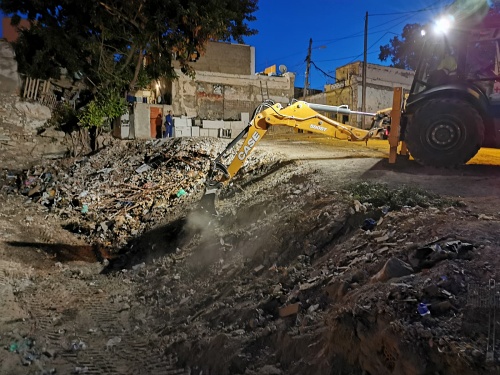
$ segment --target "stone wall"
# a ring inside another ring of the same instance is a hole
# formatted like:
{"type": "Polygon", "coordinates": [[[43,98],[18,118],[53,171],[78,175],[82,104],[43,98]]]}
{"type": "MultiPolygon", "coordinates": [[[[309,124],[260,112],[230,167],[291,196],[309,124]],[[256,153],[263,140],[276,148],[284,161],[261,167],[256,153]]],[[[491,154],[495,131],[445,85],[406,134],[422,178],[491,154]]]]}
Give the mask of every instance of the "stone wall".
{"type": "Polygon", "coordinates": [[[15,54],[13,49],[9,43],[0,39],[0,94],[11,95],[15,95],[19,94],[20,90],[21,84],[20,78],[17,72],[17,63],[15,59],[15,54]]]}
{"type": "Polygon", "coordinates": [[[189,117],[197,117],[202,119],[219,120],[239,120],[241,112],[250,113],[264,100],[268,99],[287,105],[293,97],[294,85],[294,75],[289,73],[282,76],[250,75],[240,75],[199,71],[196,75],[196,79],[193,80],[179,72],[179,79],[173,82],[173,90],[176,94],[173,98],[173,111],[175,115],[185,115],[189,117]]]}
{"type": "Polygon", "coordinates": [[[13,50],[8,42],[0,39],[0,165],[2,169],[20,169],[25,168],[43,158],[59,157],[67,152],[67,147],[65,143],[64,133],[53,130],[48,130],[37,136],[37,130],[52,116],[49,108],[40,104],[22,101],[19,96],[21,85],[21,81],[17,71],[17,64],[13,50]]]}

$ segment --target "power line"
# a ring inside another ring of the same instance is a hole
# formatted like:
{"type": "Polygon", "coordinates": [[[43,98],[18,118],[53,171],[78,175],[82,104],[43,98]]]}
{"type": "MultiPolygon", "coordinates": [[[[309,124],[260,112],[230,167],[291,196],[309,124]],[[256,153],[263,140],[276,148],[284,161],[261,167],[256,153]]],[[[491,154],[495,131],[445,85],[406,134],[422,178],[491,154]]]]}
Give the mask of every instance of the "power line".
{"type": "MultiPolygon", "coordinates": [[[[384,30],[378,31],[369,35],[376,35],[385,32],[384,37],[388,31],[408,20],[412,18],[412,16],[408,17],[404,16],[400,16],[382,24],[376,25],[370,29],[373,30],[381,27],[386,26],[391,23],[403,19],[403,21],[395,24],[384,30]]],[[[325,44],[332,44],[335,42],[348,39],[359,37],[363,35],[363,31],[358,33],[352,34],[342,37],[332,39],[322,40],[318,40],[318,43],[325,44]]],[[[274,60],[283,60],[290,57],[300,55],[304,52],[298,52],[293,54],[282,57],[275,58],[274,60]]],[[[321,60],[319,61],[334,61],[346,59],[345,57],[339,59],[321,60]]],[[[393,33],[395,35],[399,35],[401,34],[393,33]]]]}
{"type": "Polygon", "coordinates": [[[370,14],[370,16],[383,16],[400,14],[404,14],[419,13],[433,10],[440,9],[443,7],[438,5],[437,5],[435,6],[431,6],[417,10],[412,11],[398,12],[386,13],[382,13],[370,14]]]}
{"type": "MultiPolygon", "coordinates": [[[[341,37],[331,39],[317,40],[318,43],[325,44],[330,44],[338,41],[355,38],[365,35],[364,34],[363,32],[358,32],[356,33],[341,37]]],[[[400,16],[380,24],[374,26],[369,28],[369,30],[373,31],[374,30],[383,27],[387,27],[390,23],[401,20],[401,19],[405,19],[408,17],[404,16],[400,16]]],[[[390,26],[389,29],[398,25],[400,24],[398,23],[394,26],[390,26]]]]}
{"type": "MultiPolygon", "coordinates": [[[[384,14],[380,13],[376,14],[372,14],[369,16],[395,15],[399,16],[385,22],[377,25],[370,28],[370,35],[374,36],[378,34],[383,33],[381,37],[376,40],[368,49],[369,51],[381,40],[388,34],[400,35],[402,33],[395,33],[391,31],[396,27],[404,23],[409,21],[420,13],[425,11],[429,11],[441,8],[441,6],[437,5],[411,11],[391,13],[384,14]],[[386,26],[384,30],[373,32],[373,30],[386,26]],[[387,26],[395,22],[397,22],[389,27],[387,26]]],[[[332,44],[339,41],[359,37],[363,35],[362,31],[357,33],[349,34],[345,36],[331,39],[318,40],[318,43],[325,44],[332,44]]],[[[328,62],[352,59],[351,62],[354,61],[363,55],[363,53],[360,54],[342,57],[333,59],[317,60],[319,62],[328,62]]],[[[304,52],[298,52],[284,57],[275,58],[275,60],[280,60],[299,55],[300,55],[304,52]]],[[[303,60],[292,67],[303,65],[303,60]]],[[[373,56],[373,53],[369,54],[373,56]]],[[[444,1],[449,2],[449,0],[444,1]]]]}
{"type": "Polygon", "coordinates": [[[336,79],[336,78],[330,75],[326,72],[320,68],[312,61],[311,60],[311,64],[324,75],[330,78],[335,79],[336,79]]]}
{"type": "MultiPolygon", "coordinates": [[[[383,35],[379,38],[373,43],[372,43],[368,49],[368,51],[372,49],[379,41],[383,39],[386,35],[391,34],[400,35],[388,31],[394,27],[398,26],[405,22],[409,21],[414,16],[409,16],[411,17],[405,17],[405,19],[397,24],[386,30],[383,35]]],[[[346,57],[333,59],[325,60],[321,60],[321,62],[334,61],[345,60],[351,58],[353,59],[349,62],[353,62],[354,61],[363,55],[363,53],[353,56],[346,57]]],[[[376,34],[383,32],[381,31],[376,34]]]]}

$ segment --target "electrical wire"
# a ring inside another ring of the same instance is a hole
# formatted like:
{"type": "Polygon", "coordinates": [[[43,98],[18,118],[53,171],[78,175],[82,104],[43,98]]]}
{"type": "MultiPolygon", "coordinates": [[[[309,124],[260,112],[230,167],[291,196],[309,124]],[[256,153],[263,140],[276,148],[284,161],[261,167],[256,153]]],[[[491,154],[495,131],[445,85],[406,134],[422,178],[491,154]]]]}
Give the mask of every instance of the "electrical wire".
{"type": "MultiPolygon", "coordinates": [[[[390,24],[399,21],[384,30],[378,31],[375,33],[371,32],[370,35],[376,35],[383,32],[382,36],[380,37],[367,48],[368,55],[372,55],[377,52],[370,52],[370,50],[388,34],[400,35],[400,34],[389,31],[415,17],[419,13],[440,9],[444,6],[440,5],[435,5],[416,10],[403,12],[381,13],[370,14],[370,16],[380,16],[401,15],[384,23],[382,23],[370,28],[370,32],[381,27],[386,27],[390,24]]],[[[357,32],[359,33],[350,34],[346,36],[330,39],[319,40],[316,42],[323,44],[332,44],[339,41],[348,39],[357,38],[364,35],[364,32],[357,32]]],[[[318,62],[327,62],[351,59],[347,64],[351,63],[361,57],[364,53],[360,54],[332,59],[318,60],[318,62]]],[[[317,66],[315,62],[311,61],[312,65],[326,77],[336,80],[333,76],[329,74],[324,70],[317,66]]],[[[292,66],[291,68],[302,66],[303,61],[292,66]]],[[[288,57],[299,55],[299,52],[279,59],[284,59],[288,57]]],[[[297,78],[303,74],[296,74],[297,78]]],[[[443,1],[449,3],[449,0],[448,0],[443,1]]]]}
{"type": "MultiPolygon", "coordinates": [[[[390,23],[396,21],[401,21],[390,27],[385,30],[383,30],[371,35],[375,35],[381,33],[385,31],[385,33],[379,38],[375,44],[379,41],[386,35],[389,33],[396,35],[401,35],[390,31],[388,31],[392,29],[397,26],[398,26],[414,17],[414,15],[407,17],[408,16],[398,17],[388,22],[390,23]]],[[[353,59],[353,61],[363,55],[363,54],[359,55],[355,55],[351,56],[332,59],[318,60],[318,62],[325,62],[345,60],[351,58],[353,59]]],[[[355,34],[351,34],[352,36],[356,35],[356,37],[361,36],[364,34],[363,32],[355,34]]],[[[338,40],[342,40],[352,38],[350,37],[343,38],[339,38],[338,40]]],[[[300,66],[300,63],[292,66],[290,69],[292,69],[296,66],[300,66]]],[[[371,29],[377,28],[382,26],[382,24],[374,27],[371,29]]],[[[383,25],[387,26],[387,22],[383,25]]],[[[374,47],[372,45],[370,48],[374,47]]],[[[296,55],[298,54],[293,54],[296,55]]]]}
{"type": "MultiPolygon", "coordinates": [[[[419,13],[433,10],[440,9],[444,6],[440,5],[434,5],[436,6],[431,6],[417,10],[412,11],[400,12],[384,13],[380,13],[370,14],[370,16],[385,16],[389,15],[402,14],[419,13]]],[[[448,2],[449,4],[449,0],[445,0],[441,2],[448,2]]]]}

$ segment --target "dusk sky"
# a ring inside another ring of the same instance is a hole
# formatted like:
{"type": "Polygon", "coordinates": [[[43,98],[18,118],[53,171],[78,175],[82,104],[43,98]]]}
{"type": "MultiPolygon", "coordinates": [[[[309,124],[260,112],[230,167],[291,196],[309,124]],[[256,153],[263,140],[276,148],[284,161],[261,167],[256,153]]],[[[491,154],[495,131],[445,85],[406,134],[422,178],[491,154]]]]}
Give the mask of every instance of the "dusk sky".
{"type": "MultiPolygon", "coordinates": [[[[452,0],[421,0],[409,1],[387,0],[319,0],[308,1],[288,0],[259,0],[259,9],[255,14],[257,20],[249,24],[260,32],[255,36],[245,38],[245,43],[256,48],[256,71],[259,72],[272,65],[285,65],[289,71],[296,74],[296,87],[304,87],[306,65],[305,61],[308,49],[309,39],[313,39],[311,59],[317,67],[329,75],[334,76],[335,68],[359,60],[363,61],[364,31],[365,13],[368,12],[368,63],[387,65],[391,62],[382,63],[378,58],[380,45],[388,44],[390,39],[397,35],[401,35],[404,25],[411,23],[427,23],[437,16],[452,0]]],[[[324,83],[334,83],[333,78],[327,76],[312,65],[310,71],[310,88],[323,89],[324,83]]]]}

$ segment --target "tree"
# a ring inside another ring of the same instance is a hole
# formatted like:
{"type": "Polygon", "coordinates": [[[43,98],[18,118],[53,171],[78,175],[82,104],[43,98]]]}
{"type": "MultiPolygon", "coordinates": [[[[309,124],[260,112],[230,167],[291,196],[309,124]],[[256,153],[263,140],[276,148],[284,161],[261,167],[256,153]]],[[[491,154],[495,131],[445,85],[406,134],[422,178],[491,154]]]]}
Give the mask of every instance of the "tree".
{"type": "Polygon", "coordinates": [[[102,88],[111,88],[122,92],[135,90],[146,82],[161,76],[175,78],[172,62],[173,57],[177,58],[186,74],[194,75],[193,67],[189,64],[190,58],[194,52],[202,53],[208,41],[213,40],[243,42],[243,36],[254,35],[257,31],[248,27],[247,22],[256,18],[251,14],[257,10],[256,0],[87,0],[0,0],[0,9],[13,17],[13,24],[19,21],[18,13],[25,15],[31,23],[31,29],[23,31],[15,47],[20,69],[36,78],[58,77],[63,67],[71,74],[85,75],[95,86],[95,92],[102,88]],[[143,62],[146,57],[148,63],[145,68],[143,62]]]}
{"type": "Polygon", "coordinates": [[[407,24],[403,29],[401,40],[398,35],[391,39],[389,44],[380,46],[379,60],[384,61],[388,59],[392,62],[391,67],[412,70],[416,69],[419,59],[419,55],[423,45],[423,39],[421,35],[421,31],[424,27],[420,24],[416,23],[414,24],[407,24]]]}

